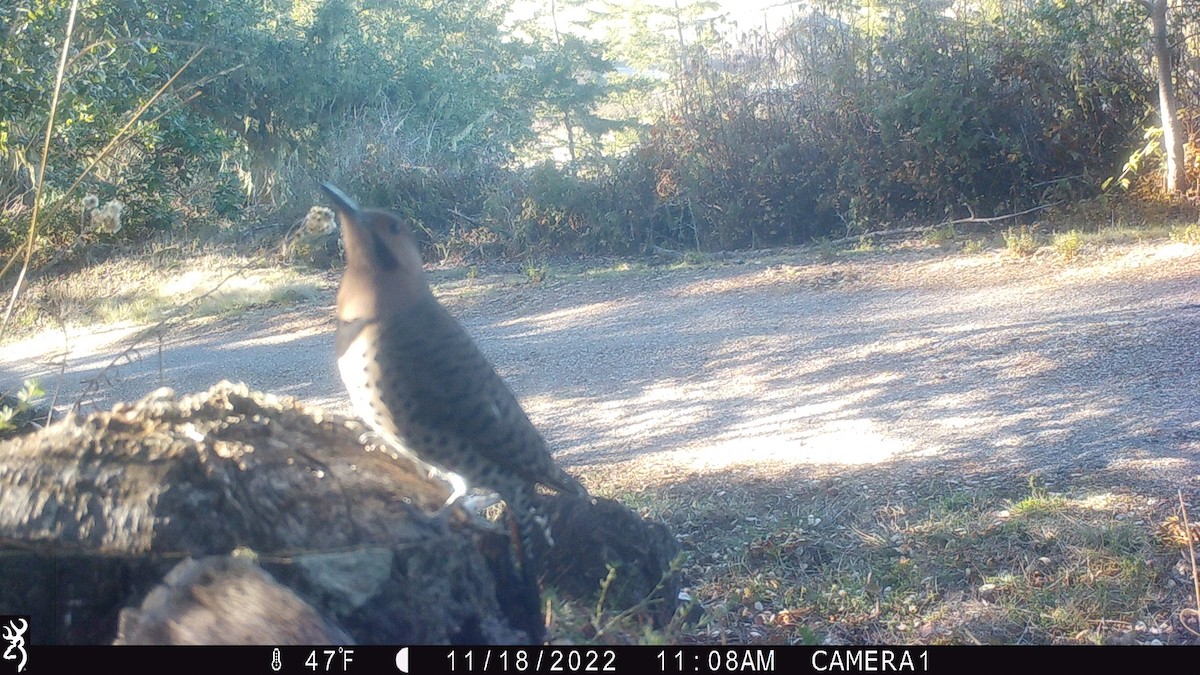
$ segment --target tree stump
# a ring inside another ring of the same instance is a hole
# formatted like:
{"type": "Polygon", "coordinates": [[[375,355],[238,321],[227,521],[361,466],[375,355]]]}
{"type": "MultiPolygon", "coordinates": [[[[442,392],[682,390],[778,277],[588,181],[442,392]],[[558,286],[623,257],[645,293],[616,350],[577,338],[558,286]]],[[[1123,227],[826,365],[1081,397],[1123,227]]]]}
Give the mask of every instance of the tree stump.
{"type": "MultiPolygon", "coordinates": [[[[529,614],[540,604],[520,596],[506,531],[455,509],[435,517],[450,491],[409,462],[358,441],[363,429],[356,421],[223,381],[207,392],[179,398],[162,389],[133,404],[119,404],[111,412],[69,417],[39,432],[0,445],[0,614],[30,614],[32,644],[106,644],[114,641],[152,643],[311,643],[319,638],[363,644],[519,643],[528,641],[544,619],[529,614]],[[250,620],[257,614],[280,617],[281,626],[250,620]],[[250,598],[249,604],[218,601],[232,594],[250,598]],[[163,626],[182,617],[192,622],[172,631],[163,626]],[[225,635],[214,627],[229,623],[225,635]],[[303,624],[289,634],[287,624],[303,624]]],[[[659,624],[673,612],[679,581],[669,567],[679,547],[665,527],[644,521],[615,502],[546,495],[543,499],[557,544],[543,555],[542,578],[558,587],[561,598],[594,598],[610,564],[625,571],[616,599],[628,607],[653,607],[652,618],[659,624]]]]}

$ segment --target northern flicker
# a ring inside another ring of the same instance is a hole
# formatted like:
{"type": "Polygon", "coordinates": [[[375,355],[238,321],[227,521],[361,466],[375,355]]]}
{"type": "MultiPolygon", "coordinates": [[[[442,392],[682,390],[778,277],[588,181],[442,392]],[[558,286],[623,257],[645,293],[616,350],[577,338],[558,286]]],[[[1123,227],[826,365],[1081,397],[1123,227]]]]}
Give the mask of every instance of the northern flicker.
{"type": "Polygon", "coordinates": [[[325,183],[322,187],[333,202],[343,230],[346,266],[337,297],[337,364],[355,412],[395,450],[432,468],[453,485],[452,501],[462,496],[470,485],[493,489],[507,502],[521,539],[519,558],[526,578],[537,573],[528,557],[533,536],[547,536],[532,509],[537,484],[586,498],[586,488],[556,465],[543,438],[526,415],[515,396],[458,321],[434,297],[425,278],[419,250],[408,226],[390,212],[362,209],[336,187],[325,183]]]}

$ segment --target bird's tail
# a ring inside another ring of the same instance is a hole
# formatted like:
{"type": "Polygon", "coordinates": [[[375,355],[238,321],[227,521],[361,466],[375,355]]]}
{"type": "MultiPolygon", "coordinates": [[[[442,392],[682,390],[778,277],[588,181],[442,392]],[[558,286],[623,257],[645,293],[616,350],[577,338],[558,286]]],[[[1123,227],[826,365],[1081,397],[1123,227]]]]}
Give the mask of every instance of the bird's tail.
{"type": "Polygon", "coordinates": [[[546,549],[544,542],[553,544],[545,518],[539,516],[534,506],[533,488],[523,488],[506,497],[507,511],[510,525],[515,562],[518,568],[522,587],[521,597],[529,600],[530,606],[523,608],[521,614],[530,618],[530,624],[527,629],[533,641],[539,643],[545,641],[545,626],[541,616],[540,570],[538,551],[546,549]]]}
{"type": "Polygon", "coordinates": [[[573,495],[587,499],[590,496],[587,490],[578,479],[558,467],[554,467],[557,473],[553,486],[561,492],[573,495]]]}

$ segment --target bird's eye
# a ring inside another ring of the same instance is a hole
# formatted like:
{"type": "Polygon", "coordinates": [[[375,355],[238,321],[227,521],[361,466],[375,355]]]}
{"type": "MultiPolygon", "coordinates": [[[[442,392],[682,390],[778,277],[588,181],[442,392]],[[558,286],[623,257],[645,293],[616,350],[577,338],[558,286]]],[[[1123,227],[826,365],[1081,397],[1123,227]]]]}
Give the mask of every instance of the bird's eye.
{"type": "Polygon", "coordinates": [[[401,231],[400,224],[396,221],[390,221],[388,227],[390,232],[394,235],[399,235],[401,231]]]}

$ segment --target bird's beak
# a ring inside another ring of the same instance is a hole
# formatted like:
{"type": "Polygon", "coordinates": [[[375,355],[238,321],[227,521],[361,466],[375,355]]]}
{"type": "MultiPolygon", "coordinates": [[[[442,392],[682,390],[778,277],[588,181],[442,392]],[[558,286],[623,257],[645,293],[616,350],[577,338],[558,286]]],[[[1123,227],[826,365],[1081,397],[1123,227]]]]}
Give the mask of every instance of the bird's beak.
{"type": "MultiPolygon", "coordinates": [[[[358,260],[360,264],[372,264],[377,269],[387,271],[398,269],[399,264],[395,256],[370,223],[371,212],[365,212],[348,196],[335,186],[327,182],[320,184],[323,190],[333,203],[342,227],[342,238],[346,251],[346,259],[349,265],[358,260]]],[[[417,263],[419,269],[419,252],[417,263]]]]}
{"type": "Polygon", "coordinates": [[[352,198],[330,183],[326,182],[321,184],[321,188],[332,201],[341,220],[343,220],[343,224],[347,221],[357,222],[362,212],[352,198]]]}

